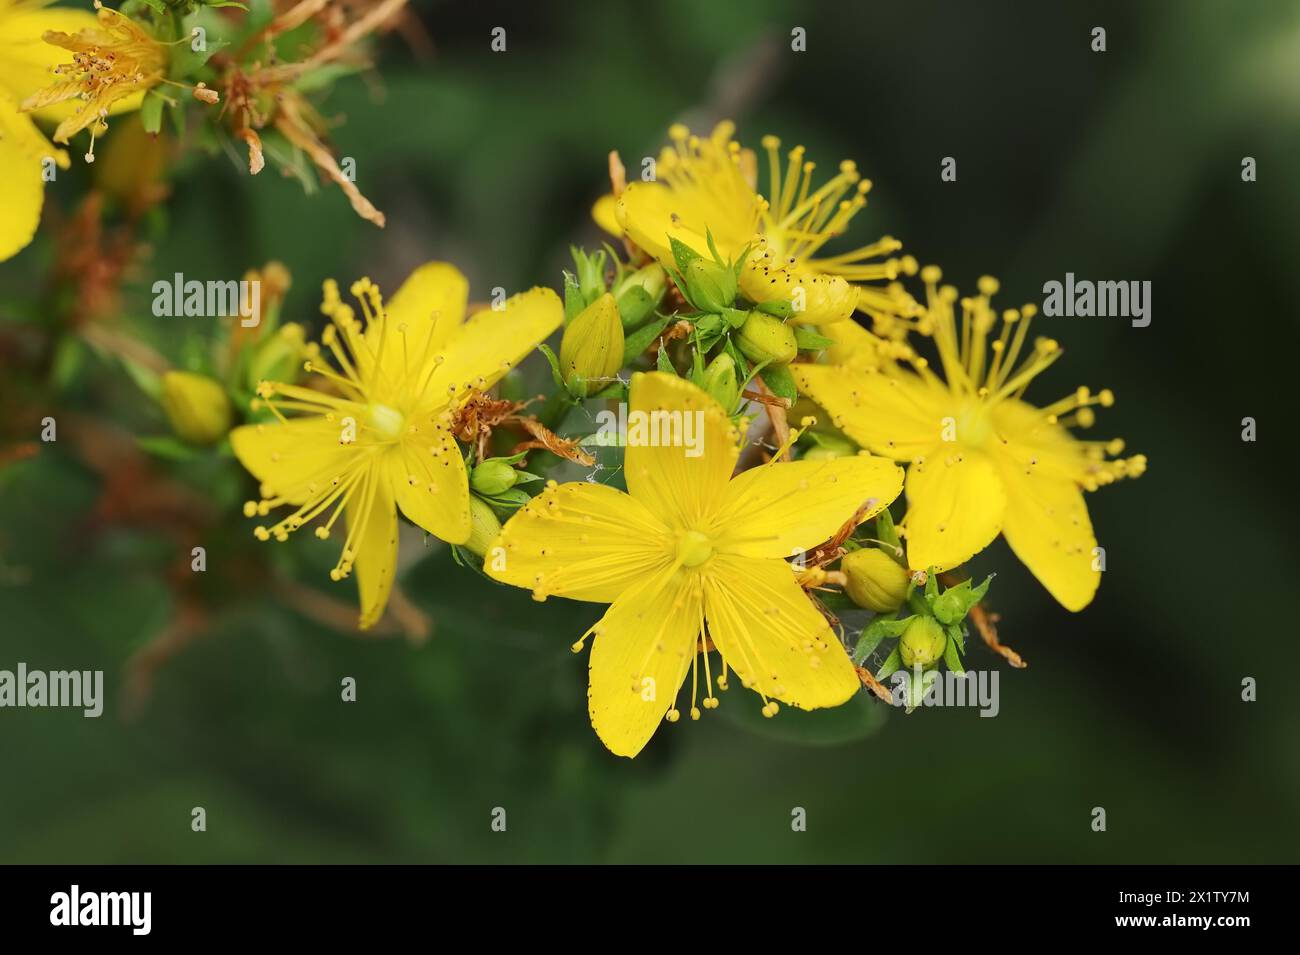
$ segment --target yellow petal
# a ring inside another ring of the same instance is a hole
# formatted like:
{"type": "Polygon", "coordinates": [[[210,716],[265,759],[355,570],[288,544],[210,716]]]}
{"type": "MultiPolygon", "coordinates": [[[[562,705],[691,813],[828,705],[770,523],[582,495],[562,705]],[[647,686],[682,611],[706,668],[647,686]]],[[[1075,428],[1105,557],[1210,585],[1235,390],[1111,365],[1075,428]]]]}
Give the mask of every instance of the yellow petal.
{"type": "Polygon", "coordinates": [[[594,730],[608,749],[618,756],[635,757],[658,728],[690,669],[701,630],[702,610],[699,576],[676,571],[665,581],[662,576],[652,577],[647,585],[620,596],[592,630],[593,640],[589,664],[589,712],[594,730]]]}
{"type": "Polygon", "coordinates": [[[563,322],[563,305],[555,292],[547,288],[536,288],[509,298],[500,311],[489,308],[473,315],[446,342],[444,359],[432,376],[428,388],[429,397],[442,403],[464,394],[469,387],[484,390],[493,385],[563,322]]]}
{"type": "MultiPolygon", "coordinates": [[[[710,634],[727,665],[741,677],[742,683],[766,696],[803,709],[836,706],[848,700],[861,686],[844,646],[798,584],[790,565],[783,561],[718,555],[705,565],[705,613],[710,634]]],[[[746,705],[744,700],[723,702],[723,705],[746,705]]]]}
{"type": "Polygon", "coordinates": [[[627,443],[624,464],[628,492],[673,529],[701,530],[720,506],[737,459],[740,436],[720,406],[702,390],[683,379],[665,372],[635,373],[630,388],[627,443]]]}
{"type": "Polygon", "coordinates": [[[854,457],[769,464],[746,471],[729,483],[724,505],[715,519],[715,549],[721,552],[759,558],[787,558],[830,539],[861,506],[871,503],[862,520],[875,515],[897,497],[902,488],[903,470],[886,459],[864,455],[854,457]]]}
{"type": "MultiPolygon", "coordinates": [[[[0,120],[0,209],[4,210],[0,218],[0,261],[10,258],[30,243],[39,224],[44,195],[41,161],[31,156],[21,143],[17,142],[11,132],[19,116],[6,114],[0,120]]],[[[0,103],[0,110],[6,110],[4,104],[0,103]]]]}
{"type": "Polygon", "coordinates": [[[716,248],[724,260],[735,259],[753,237],[757,222],[757,200],[752,191],[738,181],[733,192],[729,178],[720,184],[722,192],[714,191],[715,183],[701,184],[699,188],[671,188],[663,183],[641,181],[630,183],[616,200],[615,217],[624,234],[640,248],[668,267],[676,267],[670,244],[670,236],[685,244],[701,255],[709,256],[708,235],[712,235],[716,248]]]}
{"type": "MultiPolygon", "coordinates": [[[[375,350],[381,337],[385,343],[381,362],[385,375],[395,383],[403,377],[402,370],[409,361],[411,378],[418,384],[426,379],[432,363],[462,323],[468,299],[468,281],[455,266],[441,262],[429,262],[413,271],[394,295],[384,303],[388,329],[381,335],[381,326],[374,324],[366,332],[367,343],[375,350]]],[[[370,365],[361,357],[366,368],[370,365]]]]}
{"type": "Polygon", "coordinates": [[[983,549],[996,537],[1001,529],[1007,502],[1007,493],[995,467],[983,454],[948,443],[941,443],[909,466],[906,481],[908,511],[905,519],[908,561],[912,569],[924,570],[932,566],[945,570],[957,566],[983,549]]]}
{"type": "Polygon", "coordinates": [[[353,572],[356,577],[360,600],[360,628],[367,629],[383,615],[395,577],[398,545],[398,526],[391,489],[381,473],[374,473],[367,480],[369,494],[354,494],[347,504],[348,544],[355,554],[353,572]]]}
{"type": "Polygon", "coordinates": [[[881,351],[885,343],[851,318],[823,325],[818,332],[835,341],[834,345],[827,349],[824,357],[827,364],[845,366],[858,370],[873,370],[881,367],[884,361],[881,351]]]}
{"type": "Polygon", "coordinates": [[[836,366],[796,363],[789,366],[800,392],[809,396],[830,414],[832,424],[858,443],[875,453],[893,460],[908,461],[924,453],[943,438],[944,418],[950,414],[951,399],[946,391],[910,373],[886,374],[836,366]]]}
{"type": "MultiPolygon", "coordinates": [[[[52,66],[71,61],[70,52],[44,41],[43,35],[46,30],[74,33],[83,29],[96,29],[97,18],[88,11],[57,7],[47,8],[34,4],[8,4],[0,7],[0,63],[4,63],[0,75],[0,90],[18,102],[54,82],[56,78],[51,72],[52,66]]],[[[66,118],[80,106],[80,102],[68,102],[36,111],[35,115],[42,119],[56,121],[66,118]]]]}
{"type": "Polygon", "coordinates": [[[460,450],[449,431],[441,427],[430,429],[425,426],[417,437],[407,437],[386,455],[385,466],[396,502],[405,516],[428,533],[450,543],[461,544],[467,541],[472,530],[467,473],[460,450]]]}
{"type": "Polygon", "coordinates": [[[1026,475],[1026,466],[1008,458],[999,461],[999,471],[1008,495],[1003,531],[1007,541],[1017,556],[1062,606],[1071,611],[1079,611],[1091,602],[1099,586],[1101,573],[1094,566],[1093,550],[1097,544],[1082,491],[1071,481],[1049,476],[1038,470],[1026,475]]]}
{"type": "Polygon", "coordinates": [[[496,580],[533,590],[539,596],[554,595],[579,600],[609,603],[636,587],[671,561],[672,536],[666,526],[636,499],[612,487],[584,482],[573,482],[549,488],[513,515],[489,550],[483,569],[496,580]]]}
{"type": "Polygon", "coordinates": [[[616,237],[622,237],[623,231],[616,216],[617,198],[612,194],[606,194],[597,199],[591,210],[592,218],[602,230],[616,237]]]}
{"type": "Polygon", "coordinates": [[[272,492],[270,496],[282,496],[295,505],[305,502],[309,498],[308,485],[325,481],[347,470],[357,451],[355,445],[340,445],[340,423],[327,421],[323,416],[305,416],[282,423],[266,423],[240,426],[230,433],[231,445],[240,463],[272,492]]]}
{"type": "Polygon", "coordinates": [[[616,220],[623,233],[641,249],[657,259],[665,266],[676,267],[670,244],[670,236],[686,244],[700,254],[707,254],[706,233],[688,227],[680,211],[684,206],[666,185],[656,182],[635,182],[628,185],[616,201],[615,210],[616,220]]]}

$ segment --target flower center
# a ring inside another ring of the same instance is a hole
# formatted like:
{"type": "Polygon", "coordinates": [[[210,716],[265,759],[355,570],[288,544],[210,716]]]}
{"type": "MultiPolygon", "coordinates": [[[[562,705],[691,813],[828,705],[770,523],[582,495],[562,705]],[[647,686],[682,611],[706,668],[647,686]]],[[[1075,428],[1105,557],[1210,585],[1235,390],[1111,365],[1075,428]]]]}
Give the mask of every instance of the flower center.
{"type": "Polygon", "coordinates": [[[968,404],[959,411],[956,420],[956,437],[959,442],[971,448],[979,448],[984,445],[992,432],[992,426],[985,408],[978,404],[968,404]]]}
{"type": "Polygon", "coordinates": [[[376,403],[368,405],[367,412],[368,423],[384,441],[395,441],[402,435],[405,422],[404,415],[399,411],[387,405],[376,403]]]}
{"type": "Polygon", "coordinates": [[[676,556],[682,565],[688,568],[693,568],[701,565],[710,559],[713,555],[713,548],[710,539],[702,533],[693,530],[680,533],[677,540],[676,556]]]}

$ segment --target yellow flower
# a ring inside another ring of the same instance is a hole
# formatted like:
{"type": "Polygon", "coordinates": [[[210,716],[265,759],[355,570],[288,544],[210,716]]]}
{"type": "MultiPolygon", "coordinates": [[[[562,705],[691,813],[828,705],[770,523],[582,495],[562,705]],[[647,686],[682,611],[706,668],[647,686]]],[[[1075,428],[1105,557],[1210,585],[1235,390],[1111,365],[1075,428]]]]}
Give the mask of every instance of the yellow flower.
{"type": "Polygon", "coordinates": [[[540,287],[510,298],[501,310],[484,310],[465,320],[468,284],[461,272],[446,263],[428,263],[415,271],[385,307],[377,287],[365,278],[351,286],[367,321],[358,320],[332,280],[325,283],[322,312],[332,320],[320,338],[338,365],[309,361],[306,367],[334,387],[332,392],[264,381],[253,404],[269,408],[279,421],[238,427],[231,434],[232,447],[242,464],[261,482],[262,500],[245,503],[246,516],[264,515],[284,504],[296,508],[273,526],[255,528],[258,539],[286,540],[289,533],[330,512],[314,534],[326,540],[340,515],[346,514],[346,540],[331,579],[345,578],[355,566],[361,604],[361,627],[368,627],[382,615],[393,581],[397,546],[397,508],[425,531],[451,543],[463,544],[470,538],[472,523],[466,468],[450,427],[456,407],[473,390],[486,391],[562,322],[563,308],[554,291],[540,287]],[[286,419],[284,411],[304,413],[286,419]]]}
{"type": "MultiPolygon", "coordinates": [[[[61,8],[47,9],[44,3],[0,0],[0,210],[0,261],[8,259],[30,243],[39,222],[44,193],[43,161],[52,157],[61,169],[70,166],[66,152],[51,145],[30,117],[18,111],[22,99],[49,81],[50,68],[58,61],[59,52],[41,39],[47,30],[74,30],[94,25],[94,17],[86,12],[61,8]]],[[[58,119],[59,106],[38,113],[39,118],[58,119]]]]}
{"type": "Polygon", "coordinates": [[[94,137],[106,129],[105,121],[110,112],[138,103],[139,95],[163,80],[166,63],[166,48],[129,17],[105,7],[96,0],[96,23],[71,33],[63,30],[48,30],[43,34],[45,42],[72,52],[72,61],[52,67],[59,81],[28,96],[20,108],[26,112],[76,100],[80,101],[76,111],[62,120],[54,133],[54,142],[67,144],[71,136],[84,129],[91,127],[91,145],[86,161],[93,161],[94,137]]]}
{"type": "Polygon", "coordinates": [[[612,605],[574,648],[591,636],[589,714],[598,736],[615,755],[636,756],[662,720],[677,721],[676,695],[691,675],[691,719],[699,719],[701,684],[705,710],[717,706],[713,683],[725,690],[730,669],[763,698],[763,714],[774,716],[778,700],[805,709],[834,706],[848,700],[860,684],[842,644],[802,591],[787,557],[827,540],[865,503],[869,515],[885,507],[901,490],[902,471],[888,461],[866,455],[819,462],[770,463],[733,477],[741,437],[721,407],[699,388],[671,374],[653,372],[632,377],[625,470],[629,493],[594,483],[551,484],[511,519],[486,555],[485,570],[496,579],[532,590],[537,600],[553,595],[612,605]],[[722,659],[713,663],[701,643],[705,631],[722,659]],[[695,435],[695,440],[675,442],[663,439],[695,435]]]}
{"type": "MultiPolygon", "coordinates": [[[[841,162],[838,173],[816,189],[812,187],[815,164],[805,161],[802,145],[791,149],[783,172],[777,137],[763,137],[769,170],[766,195],[760,195],[755,154],[733,141],[734,124],[724,121],[706,138],[695,137],[680,123],[669,129],[673,146],[660,153],[654,182],[632,182],[618,195],[615,214],[622,231],[635,244],[666,266],[672,266],[670,235],[703,254],[710,232],[723,258],[735,259],[746,245],[754,244],[739,286],[752,301],[803,298],[803,307],[792,320],[818,325],[847,319],[857,307],[881,321],[912,314],[918,307],[893,279],[915,270],[914,259],[882,258],[902,247],[891,237],[837,255],[817,256],[826,242],[842,234],[865,203],[871,181],[862,179],[852,161],[841,162]]],[[[602,201],[592,210],[598,222],[607,223],[608,201],[602,201]]]]}
{"type": "Polygon", "coordinates": [[[956,318],[957,290],[939,286],[940,271],[931,265],[922,271],[929,305],[916,328],[932,337],[944,373],[942,378],[909,348],[897,347],[891,354],[904,358],[914,371],[889,365],[792,365],[799,389],[828,411],[834,424],[863,446],[895,460],[909,462],[906,487],[909,510],[904,522],[910,567],[947,569],[963,563],[1002,533],[1015,553],[1055,598],[1070,611],[1080,610],[1092,600],[1100,580],[1097,546],[1083,494],[1120,478],[1140,476],[1147,464],[1143,455],[1122,459],[1123,441],[1081,441],[1068,429],[1093,425],[1095,405],[1111,406],[1113,393],[1082,388],[1041,409],[1021,399],[1027,385],[1062,354],[1056,341],[1039,337],[1018,365],[1035,307],[1003,312],[1000,335],[990,340],[999,320],[989,301],[999,286],[992,277],[981,278],[977,297],[962,299],[960,326],[956,318]]]}

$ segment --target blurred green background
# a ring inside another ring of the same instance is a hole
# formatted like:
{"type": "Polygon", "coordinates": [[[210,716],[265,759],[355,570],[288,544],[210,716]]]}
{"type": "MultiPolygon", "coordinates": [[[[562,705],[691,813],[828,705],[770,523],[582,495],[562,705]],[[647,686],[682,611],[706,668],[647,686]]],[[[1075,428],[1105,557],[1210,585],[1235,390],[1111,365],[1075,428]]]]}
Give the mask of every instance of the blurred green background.
{"type": "MultiPolygon", "coordinates": [[[[174,614],[172,572],[188,565],[188,539],[138,520],[101,520],[103,482],[57,445],[9,469],[0,485],[0,668],[105,669],[109,706],[98,721],[63,710],[0,710],[0,862],[679,862],[1294,862],[1300,792],[1293,607],[1296,560],[1293,433],[1300,215],[1300,9],[1295,2],[813,4],[773,1],[555,5],[426,3],[415,6],[432,46],[420,55],[399,35],[384,38],[378,74],[342,81],[325,102],[339,155],[355,157],[359,186],[389,217],[383,232],[356,217],[332,186],[311,197],[270,168],[254,181],[223,154],[198,162],[176,177],[154,253],[128,286],[126,318],[178,362],[193,319],[152,319],[148,287],[156,277],[229,278],[276,258],[293,272],[285,318],[316,322],[320,280],[369,275],[388,290],[427,258],[456,261],[481,299],[494,287],[558,286],[569,243],[600,240],[588,217],[614,147],[633,170],[677,118],[702,128],[732,116],[751,145],[766,131],[805,145],[824,170],[848,156],[877,184],[852,233],[861,242],[888,232],[967,289],[985,271],[1002,278],[1004,306],[1039,299],[1043,282],[1065,277],[1151,280],[1154,322],[1140,330],[1119,319],[1057,319],[1050,329],[1068,353],[1028,394],[1048,402],[1081,383],[1117,392],[1094,436],[1122,435],[1151,461],[1147,475],[1088,497],[1108,565],[1097,601],[1080,616],[1061,610],[999,543],[973,569],[999,572],[993,594],[1004,637],[1031,665],[1016,672],[976,644],[967,666],[1001,669],[1001,715],[981,720],[975,710],[851,711],[838,744],[762,736],[733,712],[758,703],[731,693],[716,716],[663,729],[635,763],[609,756],[587,724],[584,661],[567,650],[599,608],[502,589],[454,565],[446,550],[415,535],[405,591],[435,622],[427,642],[351,635],[314,623],[268,591],[271,571],[326,591],[327,556],[300,540],[248,564],[251,523],[231,511],[207,532],[210,617],[199,638],[159,669],[146,707],[125,714],[124,665],[174,614]],[[492,27],[507,28],[507,53],[489,51],[492,27]],[[939,181],[943,156],[957,158],[958,182],[939,181]],[[357,679],[358,702],[340,702],[340,679],[357,679]],[[1242,417],[1258,419],[1259,442],[1241,441],[1242,417]],[[1241,157],[1258,160],[1258,182],[1242,183],[1241,157]],[[807,29],[807,53],[790,52],[792,27],[807,29]],[[1245,676],[1259,680],[1259,702],[1241,702],[1245,676]],[[1106,807],[1108,832],[1090,830],[1092,807],[1106,807]],[[1091,52],[1092,27],[1107,28],[1107,52],[1091,52]],[[207,832],[190,831],[193,806],[207,809],[207,832]],[[807,809],[807,832],[791,832],[792,807],[807,809]],[[508,831],[490,831],[492,808],[507,809],[508,831]]],[[[166,431],[160,413],[117,369],[89,356],[61,400],[69,414],[102,414],[141,435],[166,431]]],[[[12,323],[38,298],[53,249],[49,234],[0,269],[0,320],[12,323]]],[[[231,462],[205,459],[168,468],[223,507],[249,493],[231,462]]],[[[5,377],[17,376],[23,353],[8,350],[5,377]]]]}

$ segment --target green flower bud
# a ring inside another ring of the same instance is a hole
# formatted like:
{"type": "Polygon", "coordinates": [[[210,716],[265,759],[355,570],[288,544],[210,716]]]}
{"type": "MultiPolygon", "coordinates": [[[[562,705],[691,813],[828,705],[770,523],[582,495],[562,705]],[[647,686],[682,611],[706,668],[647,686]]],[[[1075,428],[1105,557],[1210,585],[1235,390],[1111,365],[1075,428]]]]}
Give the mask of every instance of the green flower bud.
{"type": "Polygon", "coordinates": [[[501,531],[501,524],[493,508],[479,497],[470,495],[471,530],[470,537],[462,546],[479,557],[485,558],[489,548],[501,531]]]}
{"type": "Polygon", "coordinates": [[[847,578],[846,588],[851,599],[860,606],[878,613],[893,612],[901,606],[905,598],[910,579],[907,570],[882,550],[875,548],[863,548],[851,552],[842,559],[841,568],[847,578]]]}
{"type": "Polygon", "coordinates": [[[684,276],[687,284],[687,294],[690,301],[699,311],[710,313],[718,313],[731,306],[735,299],[736,291],[735,275],[731,270],[698,256],[690,261],[684,276]]]}
{"type": "Polygon", "coordinates": [[[624,346],[624,331],[613,294],[605,293],[580,313],[565,329],[561,343],[560,364],[566,382],[573,388],[578,382],[593,379],[612,379],[622,366],[624,346]]]}
{"type": "Polygon", "coordinates": [[[161,405],[175,433],[185,441],[198,445],[209,445],[217,442],[229,431],[231,424],[231,405],[224,388],[216,381],[204,375],[182,371],[170,371],[163,375],[161,381],[161,405]]]}
{"type": "Polygon", "coordinates": [[[701,375],[692,375],[692,382],[714,398],[722,407],[727,414],[731,414],[735,409],[740,396],[740,387],[737,376],[735,363],[729,354],[719,353],[710,363],[701,375]]]}
{"type": "Polygon", "coordinates": [[[796,356],[798,349],[793,330],[779,319],[760,311],[752,311],[734,340],[744,355],[752,361],[772,365],[785,365],[796,356]]]}
{"type": "Polygon", "coordinates": [[[918,615],[912,621],[902,635],[898,647],[903,664],[909,669],[919,666],[923,669],[928,669],[936,665],[942,657],[946,647],[947,637],[939,623],[929,616],[918,615]]]}
{"type": "Polygon", "coordinates": [[[470,487],[476,492],[489,496],[499,494],[515,485],[518,474],[518,470],[500,459],[487,459],[474,468],[470,477],[470,487]]]}
{"type": "Polygon", "coordinates": [[[601,250],[589,255],[578,249],[573,249],[572,253],[577,271],[577,282],[583,301],[590,305],[606,292],[605,277],[605,252],[601,250]]]}
{"type": "Polygon", "coordinates": [[[659,263],[653,263],[626,274],[613,291],[618,303],[619,312],[625,328],[633,328],[641,324],[661,302],[666,289],[666,275],[659,263]]]}

